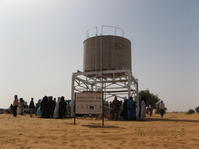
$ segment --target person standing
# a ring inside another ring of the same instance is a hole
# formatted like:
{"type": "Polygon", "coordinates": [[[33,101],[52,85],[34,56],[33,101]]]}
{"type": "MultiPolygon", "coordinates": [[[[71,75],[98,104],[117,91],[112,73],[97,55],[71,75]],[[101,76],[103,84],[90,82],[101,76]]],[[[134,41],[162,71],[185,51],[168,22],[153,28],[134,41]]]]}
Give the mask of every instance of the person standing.
{"type": "Polygon", "coordinates": [[[35,105],[32,97],[29,105],[30,117],[32,117],[33,112],[35,108],[35,105]]]}
{"type": "Polygon", "coordinates": [[[165,113],[165,105],[163,101],[161,101],[159,105],[159,111],[162,118],[163,118],[163,117],[165,113]]]}
{"type": "Polygon", "coordinates": [[[51,113],[53,119],[54,115],[54,112],[56,104],[56,99],[55,97],[52,103],[52,112],[51,110],[52,114],[51,113]]]}
{"type": "Polygon", "coordinates": [[[9,108],[10,113],[13,113],[13,104],[11,104],[9,108]]]}
{"type": "Polygon", "coordinates": [[[128,120],[132,120],[132,111],[133,105],[132,107],[133,103],[131,96],[127,101],[127,112],[128,120]]]}
{"type": "Polygon", "coordinates": [[[118,120],[120,107],[120,103],[116,96],[115,97],[112,103],[113,117],[112,115],[113,119],[114,120],[118,120]]]}
{"type": "Polygon", "coordinates": [[[125,96],[123,104],[123,110],[122,115],[124,119],[124,120],[128,120],[128,115],[127,102],[128,100],[125,96]]]}
{"type": "Polygon", "coordinates": [[[135,102],[134,102],[132,97],[130,97],[127,101],[127,108],[128,120],[135,120],[136,114],[135,116],[136,112],[135,113],[136,110],[136,106],[135,102]]]}
{"type": "Polygon", "coordinates": [[[61,100],[59,104],[59,118],[65,118],[66,111],[66,107],[67,105],[63,96],[62,95],[61,100]]]}
{"type": "Polygon", "coordinates": [[[19,114],[23,115],[24,113],[24,102],[23,98],[20,98],[19,101],[18,110],[19,114]]]}
{"type": "Polygon", "coordinates": [[[151,105],[149,105],[147,110],[149,115],[151,116],[149,117],[151,117],[153,113],[153,109],[151,105]]]}
{"type": "Polygon", "coordinates": [[[42,100],[40,98],[36,104],[35,112],[36,112],[37,117],[41,117],[42,114],[41,109],[41,102],[42,100]]]}
{"type": "Polygon", "coordinates": [[[142,100],[141,103],[141,109],[140,120],[144,120],[144,119],[146,115],[146,105],[144,100],[142,100]]]}
{"type": "Polygon", "coordinates": [[[58,118],[59,116],[59,108],[60,98],[59,96],[55,106],[54,111],[53,118],[58,118]]]}
{"type": "Polygon", "coordinates": [[[47,96],[43,97],[43,100],[41,102],[41,109],[40,107],[42,115],[40,116],[43,118],[49,118],[49,111],[48,113],[49,109],[48,111],[49,106],[48,97],[47,96]]]}
{"type": "Polygon", "coordinates": [[[54,111],[56,103],[55,99],[54,101],[52,96],[49,97],[49,98],[49,117],[52,118],[53,118],[54,111]]]}
{"type": "Polygon", "coordinates": [[[132,112],[133,116],[132,114],[133,117],[131,118],[134,120],[136,120],[136,109],[137,111],[136,106],[136,101],[132,99],[133,102],[132,107],[133,105],[132,112]]]}
{"type": "Polygon", "coordinates": [[[17,112],[18,102],[18,96],[16,95],[14,96],[13,109],[13,116],[16,117],[17,116],[17,112]]]}

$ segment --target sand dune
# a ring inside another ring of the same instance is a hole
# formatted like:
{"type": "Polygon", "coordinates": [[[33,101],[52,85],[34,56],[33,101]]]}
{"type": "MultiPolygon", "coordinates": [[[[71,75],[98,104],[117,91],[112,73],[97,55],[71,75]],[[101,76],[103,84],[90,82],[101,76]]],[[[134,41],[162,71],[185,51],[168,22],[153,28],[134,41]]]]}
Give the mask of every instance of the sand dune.
{"type": "Polygon", "coordinates": [[[28,116],[19,116],[15,118],[10,115],[0,115],[0,148],[3,149],[51,149],[123,149],[121,148],[130,149],[134,148],[139,149],[150,149],[154,148],[161,149],[175,149],[179,148],[192,149],[199,149],[199,114],[189,115],[177,113],[179,114],[167,114],[164,120],[160,120],[158,115],[153,116],[152,121],[137,122],[115,121],[105,121],[105,128],[100,128],[101,121],[97,120],[81,119],[77,119],[77,125],[73,126],[73,119],[67,119],[61,120],[49,119],[31,118],[28,116]]]}

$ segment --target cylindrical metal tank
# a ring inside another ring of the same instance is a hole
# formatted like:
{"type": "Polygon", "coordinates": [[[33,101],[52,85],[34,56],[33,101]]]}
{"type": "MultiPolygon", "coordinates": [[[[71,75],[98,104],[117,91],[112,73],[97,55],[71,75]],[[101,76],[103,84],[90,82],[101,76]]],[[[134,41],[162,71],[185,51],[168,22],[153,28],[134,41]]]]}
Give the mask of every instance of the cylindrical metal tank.
{"type": "Polygon", "coordinates": [[[84,62],[83,68],[84,72],[107,70],[121,70],[126,69],[131,70],[131,43],[128,39],[118,36],[106,35],[102,35],[100,36],[96,36],[89,38],[84,41],[84,62]]]}

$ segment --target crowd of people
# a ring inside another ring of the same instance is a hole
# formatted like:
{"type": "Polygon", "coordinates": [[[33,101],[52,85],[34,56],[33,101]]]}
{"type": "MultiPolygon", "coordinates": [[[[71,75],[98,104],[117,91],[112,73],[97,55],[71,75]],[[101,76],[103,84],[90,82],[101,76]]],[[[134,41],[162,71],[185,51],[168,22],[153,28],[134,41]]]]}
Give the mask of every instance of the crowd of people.
{"type": "Polygon", "coordinates": [[[38,117],[45,118],[64,118],[68,115],[70,115],[71,110],[70,106],[70,102],[65,100],[66,99],[62,96],[63,97],[58,97],[58,100],[57,100],[51,96],[46,96],[41,100],[37,100],[39,101],[35,104],[34,100],[32,97],[29,105],[21,97],[18,101],[18,97],[19,96],[15,95],[13,104],[11,104],[10,109],[13,114],[14,117],[16,117],[18,113],[19,114],[23,115],[25,113],[29,113],[31,118],[35,113],[38,117]]]}
{"type": "MultiPolygon", "coordinates": [[[[153,108],[151,105],[147,105],[146,103],[146,99],[145,97],[141,98],[140,102],[138,105],[135,100],[131,97],[129,99],[125,98],[124,101],[119,101],[116,96],[113,101],[110,104],[110,119],[115,120],[119,120],[117,119],[124,120],[135,120],[139,119],[140,120],[144,120],[146,116],[147,113],[151,117],[153,113],[153,108]]],[[[160,102],[158,105],[158,109],[161,116],[162,117],[164,116],[165,112],[165,106],[163,102],[164,101],[160,101],[160,102]]]]}
{"type": "Polygon", "coordinates": [[[125,120],[134,120],[138,119],[138,116],[140,120],[144,120],[144,118],[146,114],[146,105],[143,99],[141,102],[140,108],[136,108],[138,107],[137,106],[135,99],[134,101],[132,97],[128,98],[130,99],[125,98],[123,102],[118,100],[116,96],[113,101],[110,103],[111,111],[110,113],[111,117],[112,120],[116,120],[120,119],[125,120]],[[137,115],[137,111],[140,109],[140,113],[141,114],[137,115]]]}
{"type": "MultiPolygon", "coordinates": [[[[17,95],[15,95],[13,104],[11,104],[10,108],[12,112],[15,117],[19,114],[23,115],[25,111],[25,113],[29,113],[31,118],[34,114],[38,116],[38,117],[45,118],[60,118],[62,119],[66,117],[70,117],[71,115],[71,102],[66,100],[63,96],[58,98],[57,100],[51,96],[44,96],[42,100],[40,99],[35,105],[33,97],[28,105],[23,99],[24,98],[19,98],[19,101],[17,95]]],[[[153,110],[152,106],[146,104],[146,100],[143,96],[143,99],[142,97],[139,104],[137,104],[135,100],[131,97],[129,99],[125,98],[123,101],[119,101],[116,96],[112,102],[105,102],[104,106],[105,114],[112,120],[130,120],[128,121],[140,119],[138,120],[144,120],[146,116],[147,112],[150,116],[152,116],[153,110]]],[[[162,100],[158,105],[159,112],[162,118],[164,116],[165,112],[165,106],[162,100]]]]}

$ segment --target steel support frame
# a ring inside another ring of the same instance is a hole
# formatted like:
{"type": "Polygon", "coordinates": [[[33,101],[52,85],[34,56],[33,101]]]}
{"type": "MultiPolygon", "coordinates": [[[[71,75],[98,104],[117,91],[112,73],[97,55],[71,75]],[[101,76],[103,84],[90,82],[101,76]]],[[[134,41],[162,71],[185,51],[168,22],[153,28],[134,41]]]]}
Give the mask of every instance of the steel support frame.
{"type": "MultiPolygon", "coordinates": [[[[135,78],[130,70],[113,70],[109,71],[104,71],[84,72],[79,72],[79,71],[72,74],[72,78],[71,95],[72,103],[71,107],[74,108],[74,104],[75,93],[89,91],[103,91],[104,96],[104,101],[108,101],[111,97],[117,96],[118,98],[123,99],[126,97],[128,98],[131,96],[136,100],[137,106],[138,107],[139,107],[139,102],[138,91],[139,93],[138,86],[138,79],[135,78]]],[[[72,114],[73,116],[73,112],[72,111],[72,114]]],[[[139,108],[136,109],[138,109],[139,112],[139,108]]]]}

